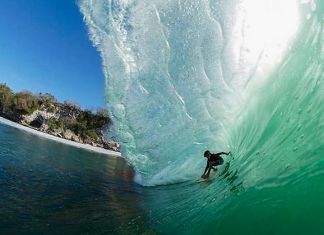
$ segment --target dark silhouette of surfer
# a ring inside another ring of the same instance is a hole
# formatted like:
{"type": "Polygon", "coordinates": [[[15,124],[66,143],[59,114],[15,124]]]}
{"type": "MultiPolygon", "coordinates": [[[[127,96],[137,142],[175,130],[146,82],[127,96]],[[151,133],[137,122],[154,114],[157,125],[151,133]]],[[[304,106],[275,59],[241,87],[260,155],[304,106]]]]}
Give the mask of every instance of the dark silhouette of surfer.
{"type": "Polygon", "coordinates": [[[224,161],[222,157],[219,155],[226,154],[224,155],[228,155],[232,152],[224,153],[226,152],[222,152],[214,154],[212,154],[208,149],[206,152],[205,150],[204,157],[206,157],[208,159],[207,162],[207,164],[204,172],[202,176],[200,176],[204,179],[207,179],[209,176],[211,169],[215,170],[216,171],[218,169],[213,166],[222,165],[224,161]],[[207,175],[206,173],[207,171],[207,175]]]}

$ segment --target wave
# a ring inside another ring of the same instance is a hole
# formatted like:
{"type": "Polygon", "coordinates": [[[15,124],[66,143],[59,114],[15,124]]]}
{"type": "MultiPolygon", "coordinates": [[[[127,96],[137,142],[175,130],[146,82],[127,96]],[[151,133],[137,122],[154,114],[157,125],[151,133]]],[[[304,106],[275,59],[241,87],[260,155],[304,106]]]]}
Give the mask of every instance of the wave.
{"type": "Polygon", "coordinates": [[[233,156],[225,158],[226,164],[230,164],[230,173],[240,169],[240,183],[266,185],[269,179],[288,176],[318,159],[323,145],[323,111],[320,105],[323,99],[321,91],[323,69],[321,63],[323,59],[323,6],[319,1],[307,0],[242,1],[236,0],[225,1],[187,0],[181,1],[115,0],[103,1],[79,0],[79,6],[89,30],[90,37],[94,45],[100,52],[103,62],[103,69],[106,79],[106,101],[113,119],[115,136],[108,136],[122,143],[122,153],[137,172],[136,181],[141,184],[150,186],[180,182],[196,178],[203,172],[205,161],[202,154],[207,148],[214,152],[232,150],[233,156]]]}

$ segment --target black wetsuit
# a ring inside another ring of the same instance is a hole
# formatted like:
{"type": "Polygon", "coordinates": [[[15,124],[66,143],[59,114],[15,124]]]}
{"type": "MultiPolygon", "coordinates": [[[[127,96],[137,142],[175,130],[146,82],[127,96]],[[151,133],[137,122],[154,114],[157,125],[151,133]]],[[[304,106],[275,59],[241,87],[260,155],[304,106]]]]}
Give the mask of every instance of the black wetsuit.
{"type": "Polygon", "coordinates": [[[205,174],[206,172],[209,167],[209,163],[212,162],[216,162],[213,165],[213,166],[222,165],[224,161],[222,157],[219,155],[226,154],[227,156],[227,153],[223,152],[222,152],[215,154],[211,154],[211,157],[208,159],[207,164],[205,170],[205,174]]]}

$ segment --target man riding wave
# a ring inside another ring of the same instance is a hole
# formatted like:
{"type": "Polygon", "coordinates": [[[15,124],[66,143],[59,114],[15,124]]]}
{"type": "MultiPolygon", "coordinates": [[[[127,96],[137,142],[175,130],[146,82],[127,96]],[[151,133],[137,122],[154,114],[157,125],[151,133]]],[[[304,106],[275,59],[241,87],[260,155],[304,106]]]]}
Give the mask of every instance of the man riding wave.
{"type": "Polygon", "coordinates": [[[204,157],[206,157],[208,159],[207,162],[207,164],[204,172],[202,176],[200,176],[204,179],[207,179],[209,176],[211,169],[215,170],[216,171],[218,169],[213,166],[222,165],[224,161],[222,157],[219,155],[226,154],[224,155],[228,155],[232,152],[224,153],[226,152],[222,152],[214,154],[212,154],[208,149],[206,152],[205,150],[204,157]],[[207,171],[207,175],[206,173],[207,171]]]}

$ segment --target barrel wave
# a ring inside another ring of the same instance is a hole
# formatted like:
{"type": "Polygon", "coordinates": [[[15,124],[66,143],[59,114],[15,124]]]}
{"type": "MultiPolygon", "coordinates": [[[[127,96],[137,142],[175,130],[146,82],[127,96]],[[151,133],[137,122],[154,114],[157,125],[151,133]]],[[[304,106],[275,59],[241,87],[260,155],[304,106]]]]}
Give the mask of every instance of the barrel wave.
{"type": "Polygon", "coordinates": [[[122,142],[122,153],[137,172],[136,182],[146,186],[163,185],[191,180],[202,174],[205,162],[203,152],[207,149],[214,151],[232,151],[232,155],[225,157],[225,164],[219,168],[224,180],[237,189],[249,190],[278,188],[278,192],[289,188],[295,194],[310,187],[304,181],[323,179],[322,158],[324,137],[323,86],[323,35],[323,2],[310,0],[276,0],[272,1],[234,0],[185,0],[181,1],[149,0],[105,0],[101,1],[81,0],[79,6],[89,30],[91,40],[102,56],[104,73],[106,78],[106,100],[113,119],[115,136],[110,137],[122,142]]]}

